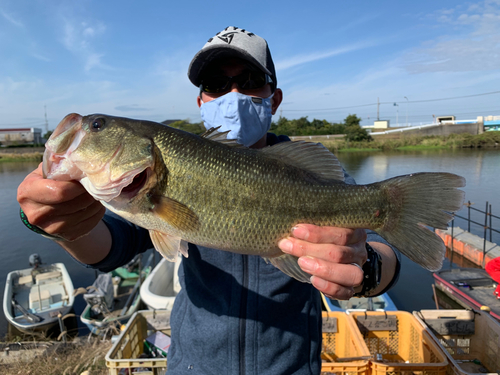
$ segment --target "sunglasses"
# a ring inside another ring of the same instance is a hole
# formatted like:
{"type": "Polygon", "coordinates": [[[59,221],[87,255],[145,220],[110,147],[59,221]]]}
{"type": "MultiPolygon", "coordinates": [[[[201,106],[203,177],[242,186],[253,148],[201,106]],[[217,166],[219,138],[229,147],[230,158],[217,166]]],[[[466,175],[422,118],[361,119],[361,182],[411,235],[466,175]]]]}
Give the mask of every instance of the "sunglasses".
{"type": "Polygon", "coordinates": [[[231,88],[232,84],[236,82],[240,89],[247,90],[258,89],[263,87],[267,84],[273,82],[270,76],[264,72],[245,70],[239,75],[232,77],[221,75],[211,75],[201,80],[200,90],[207,93],[221,93],[228,92],[231,88]]]}

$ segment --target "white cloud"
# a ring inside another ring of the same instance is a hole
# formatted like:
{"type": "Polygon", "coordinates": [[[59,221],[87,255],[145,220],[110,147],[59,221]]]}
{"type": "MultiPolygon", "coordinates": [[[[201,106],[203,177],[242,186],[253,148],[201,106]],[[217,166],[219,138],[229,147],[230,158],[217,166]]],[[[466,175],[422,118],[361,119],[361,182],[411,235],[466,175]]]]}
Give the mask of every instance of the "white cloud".
{"type": "Polygon", "coordinates": [[[449,28],[454,34],[444,35],[435,40],[427,42],[425,46],[411,50],[403,57],[404,65],[409,73],[438,72],[483,71],[500,69],[500,0],[486,0],[462,10],[462,6],[437,12],[433,16],[436,20],[449,28]]]}
{"type": "Polygon", "coordinates": [[[87,72],[95,68],[101,68],[108,69],[111,67],[101,62],[104,54],[95,51],[92,43],[93,39],[104,33],[106,29],[104,25],[96,20],[93,27],[88,26],[88,24],[84,22],[77,22],[74,18],[62,17],[63,23],[63,31],[62,42],[66,49],[67,49],[83,61],[84,70],[87,72]]]}
{"type": "Polygon", "coordinates": [[[327,51],[320,51],[315,53],[311,53],[306,55],[299,55],[293,56],[288,59],[279,61],[276,64],[276,70],[283,70],[300,65],[335,56],[355,51],[366,48],[372,47],[376,45],[376,43],[370,42],[363,42],[327,51]]]}
{"type": "Polygon", "coordinates": [[[92,68],[97,67],[103,67],[105,66],[101,63],[101,59],[104,55],[103,54],[89,53],[86,58],[84,70],[85,68],[85,71],[90,71],[92,68]]]}
{"type": "Polygon", "coordinates": [[[1,15],[9,22],[15,26],[20,28],[24,27],[24,24],[20,21],[14,18],[11,14],[7,14],[5,11],[1,10],[0,11],[0,15],[1,15]]]}
{"type": "Polygon", "coordinates": [[[32,56],[37,59],[43,61],[48,62],[52,61],[51,59],[45,56],[38,53],[33,53],[32,56]]]}

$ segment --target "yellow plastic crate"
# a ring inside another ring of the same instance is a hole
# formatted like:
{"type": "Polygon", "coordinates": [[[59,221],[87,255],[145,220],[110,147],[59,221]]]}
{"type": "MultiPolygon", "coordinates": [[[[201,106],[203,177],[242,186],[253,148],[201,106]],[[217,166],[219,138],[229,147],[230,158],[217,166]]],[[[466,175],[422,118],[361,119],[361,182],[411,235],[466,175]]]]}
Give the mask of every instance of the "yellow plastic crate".
{"type": "Polygon", "coordinates": [[[486,312],[475,310],[422,310],[413,312],[414,315],[445,353],[451,365],[449,375],[495,374],[500,373],[500,323],[494,319],[486,312]]]}
{"type": "Polygon", "coordinates": [[[142,375],[165,375],[167,367],[167,358],[139,358],[144,351],[144,340],[152,333],[159,331],[170,335],[170,311],[162,310],[150,311],[152,310],[143,310],[134,313],[117,340],[108,352],[105,358],[110,375],[117,375],[139,373],[142,375]]]}
{"type": "Polygon", "coordinates": [[[404,311],[378,312],[350,312],[349,317],[353,319],[359,330],[368,350],[373,357],[370,364],[371,375],[383,375],[388,374],[392,375],[405,374],[432,375],[445,375],[449,366],[445,354],[429,335],[424,328],[412,314],[404,311]]]}
{"type": "Polygon", "coordinates": [[[345,312],[323,312],[322,356],[322,363],[321,374],[328,374],[369,375],[369,362],[367,358],[371,355],[363,342],[361,335],[355,326],[352,320],[350,320],[345,312]]]}

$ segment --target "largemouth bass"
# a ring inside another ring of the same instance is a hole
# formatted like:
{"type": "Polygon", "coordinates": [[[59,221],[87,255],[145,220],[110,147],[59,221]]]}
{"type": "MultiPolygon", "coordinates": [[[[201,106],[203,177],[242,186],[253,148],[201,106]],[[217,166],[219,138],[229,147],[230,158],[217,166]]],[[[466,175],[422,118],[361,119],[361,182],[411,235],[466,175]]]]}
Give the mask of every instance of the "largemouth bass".
{"type": "Polygon", "coordinates": [[[446,229],[454,211],[460,210],[465,193],[458,189],[466,184],[462,177],[448,173],[416,173],[366,185],[349,185],[344,182],[344,173],[336,157],[320,144],[304,142],[285,142],[259,150],[238,146],[213,129],[199,136],[157,123],[96,114],[83,117],[77,114],[70,114],[62,120],[46,144],[43,165],[45,177],[58,180],[78,180],[90,194],[107,208],[126,219],[149,230],[154,247],[169,260],[174,260],[179,250],[188,257],[186,242],[217,249],[246,254],[260,255],[287,274],[303,282],[309,282],[310,275],[301,270],[295,257],[281,252],[277,245],[279,240],[290,235],[293,227],[300,223],[349,228],[367,228],[377,232],[410,259],[431,271],[441,268],[445,250],[442,240],[425,226],[446,229]]]}

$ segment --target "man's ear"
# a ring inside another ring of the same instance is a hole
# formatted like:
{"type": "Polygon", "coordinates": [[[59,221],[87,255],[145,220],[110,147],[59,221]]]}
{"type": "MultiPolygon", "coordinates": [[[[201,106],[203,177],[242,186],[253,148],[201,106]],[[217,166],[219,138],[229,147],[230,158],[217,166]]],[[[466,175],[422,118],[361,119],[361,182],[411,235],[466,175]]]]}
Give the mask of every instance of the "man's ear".
{"type": "Polygon", "coordinates": [[[271,102],[272,114],[274,115],[282,101],[283,97],[283,93],[281,89],[280,88],[276,88],[276,89],[272,98],[271,97],[271,102]]]}
{"type": "Polygon", "coordinates": [[[200,96],[197,96],[197,104],[199,108],[200,108],[202,104],[203,104],[200,96]]]}

